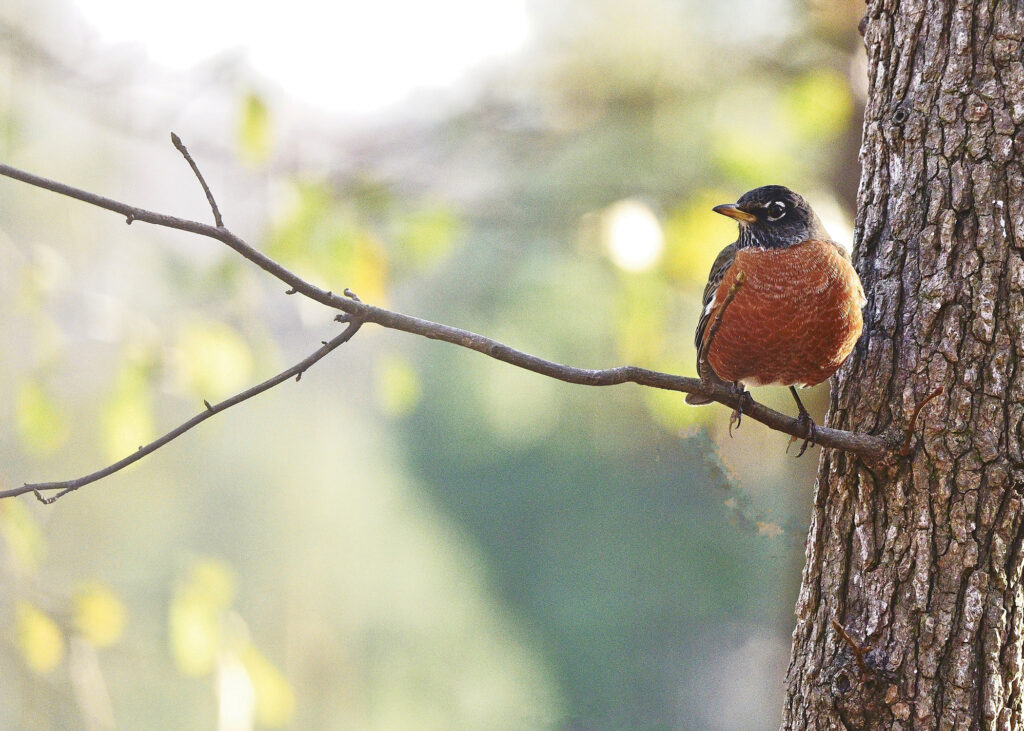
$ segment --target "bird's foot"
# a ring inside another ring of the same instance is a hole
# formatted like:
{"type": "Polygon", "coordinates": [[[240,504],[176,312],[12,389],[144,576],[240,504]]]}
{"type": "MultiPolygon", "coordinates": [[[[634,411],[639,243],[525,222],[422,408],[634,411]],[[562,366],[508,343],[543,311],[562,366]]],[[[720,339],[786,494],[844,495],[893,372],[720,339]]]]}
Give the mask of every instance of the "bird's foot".
{"type": "MultiPolygon", "coordinates": [[[[798,422],[802,426],[804,433],[804,440],[798,452],[795,456],[797,458],[801,457],[805,452],[810,444],[815,444],[816,429],[816,425],[810,415],[805,409],[801,409],[798,418],[798,422]]],[[[788,454],[790,446],[800,438],[796,436],[792,436],[787,446],[786,452],[788,454]]]]}
{"type": "Polygon", "coordinates": [[[734,425],[737,430],[740,427],[744,408],[753,403],[752,395],[746,390],[742,383],[737,382],[732,385],[732,389],[739,399],[736,407],[730,416],[728,432],[731,438],[734,425]]]}

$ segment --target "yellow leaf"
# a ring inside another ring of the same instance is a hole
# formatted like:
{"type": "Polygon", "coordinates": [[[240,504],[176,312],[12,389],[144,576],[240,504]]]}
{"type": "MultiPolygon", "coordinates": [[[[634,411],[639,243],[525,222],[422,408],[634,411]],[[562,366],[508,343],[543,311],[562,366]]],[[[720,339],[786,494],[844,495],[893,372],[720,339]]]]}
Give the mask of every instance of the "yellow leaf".
{"type": "Polygon", "coordinates": [[[219,616],[193,592],[182,592],[175,596],[169,610],[169,641],[171,654],[180,672],[188,676],[199,676],[207,674],[214,669],[220,644],[219,623],[219,616]]]}
{"type": "Polygon", "coordinates": [[[269,156],[272,144],[272,128],[269,109],[262,97],[254,93],[249,93],[243,98],[238,130],[238,142],[242,159],[250,164],[257,165],[266,161],[269,156]]]}
{"type": "Polygon", "coordinates": [[[83,585],[74,595],[74,623],[77,630],[85,639],[97,647],[104,647],[114,644],[120,639],[125,623],[125,610],[123,604],[108,588],[97,582],[90,582],[83,585]]]}
{"type": "Polygon", "coordinates": [[[149,389],[149,379],[146,367],[129,359],[122,366],[115,378],[113,390],[102,410],[99,419],[102,440],[106,457],[112,461],[123,458],[154,438],[155,428],[152,401],[149,389]]]}
{"type": "Polygon", "coordinates": [[[421,386],[419,376],[411,364],[403,357],[393,355],[381,359],[378,371],[377,384],[377,398],[384,412],[392,416],[403,416],[413,411],[421,398],[421,386]]]}
{"type": "Polygon", "coordinates": [[[227,564],[211,559],[203,559],[194,564],[175,592],[169,611],[169,640],[171,653],[179,670],[185,675],[196,676],[208,674],[215,668],[218,654],[224,644],[221,630],[224,612],[230,607],[234,594],[234,576],[227,564]]]}
{"type": "Polygon", "coordinates": [[[19,601],[16,606],[16,628],[15,632],[18,646],[27,665],[33,672],[44,674],[53,670],[62,662],[65,652],[65,642],[59,626],[46,614],[26,601],[19,601]]]}
{"type": "Polygon", "coordinates": [[[378,304],[382,303],[388,282],[389,262],[385,248],[368,225],[364,224],[358,212],[351,204],[338,201],[334,192],[324,183],[304,182],[294,186],[292,203],[275,224],[268,243],[268,253],[282,259],[296,272],[326,287],[349,287],[363,299],[378,304]]]}
{"type": "Polygon", "coordinates": [[[224,610],[230,607],[234,597],[235,589],[235,575],[229,566],[223,562],[215,559],[205,558],[196,562],[191,569],[187,585],[188,590],[196,592],[208,606],[217,610],[224,610]]]}
{"type": "Polygon", "coordinates": [[[318,243],[319,238],[326,233],[320,223],[332,213],[333,204],[331,191],[326,184],[318,181],[298,181],[289,187],[289,203],[284,208],[283,212],[276,216],[267,244],[269,254],[277,258],[285,259],[294,264],[295,260],[304,258],[318,243]]]}
{"type": "Polygon", "coordinates": [[[289,723],[295,711],[295,698],[294,691],[285,676],[275,666],[253,647],[250,645],[241,652],[241,659],[251,681],[255,695],[255,712],[256,720],[259,724],[270,727],[282,727],[289,723]]]}
{"type": "Polygon", "coordinates": [[[15,419],[18,435],[27,450],[38,455],[51,454],[65,443],[69,434],[66,414],[39,383],[33,380],[27,380],[22,382],[18,388],[15,399],[15,419]]]}
{"type": "Polygon", "coordinates": [[[349,271],[343,272],[341,276],[363,300],[386,304],[386,292],[388,276],[388,263],[382,247],[376,240],[367,235],[360,235],[352,255],[349,271]]]}
{"type": "Polygon", "coordinates": [[[197,320],[185,324],[180,330],[177,341],[179,374],[182,387],[189,389],[198,397],[211,400],[227,397],[249,385],[253,370],[253,358],[249,345],[233,328],[218,322],[197,320]]]}
{"type": "Polygon", "coordinates": [[[14,561],[18,567],[26,569],[36,569],[45,552],[46,543],[38,523],[22,502],[13,500],[0,502],[0,531],[7,543],[14,561]]]}

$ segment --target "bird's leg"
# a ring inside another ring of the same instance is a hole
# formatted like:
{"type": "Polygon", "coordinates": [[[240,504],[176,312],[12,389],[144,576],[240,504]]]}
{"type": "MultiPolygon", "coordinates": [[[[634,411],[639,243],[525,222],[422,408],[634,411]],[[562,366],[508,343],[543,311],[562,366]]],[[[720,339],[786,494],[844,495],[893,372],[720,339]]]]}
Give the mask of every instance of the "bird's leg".
{"type": "Polygon", "coordinates": [[[731,437],[734,424],[738,430],[741,422],[743,411],[745,406],[753,403],[753,399],[748,391],[746,391],[742,382],[736,381],[731,384],[732,391],[738,398],[738,403],[729,420],[729,436],[731,437]]]}
{"type": "MultiPolygon", "coordinates": [[[[796,457],[798,458],[802,456],[806,450],[810,443],[814,443],[815,429],[815,424],[809,413],[802,403],[794,386],[790,386],[789,388],[798,406],[798,422],[804,427],[805,433],[805,439],[796,457]]],[[[794,435],[787,446],[787,452],[790,445],[798,439],[794,435]]]]}

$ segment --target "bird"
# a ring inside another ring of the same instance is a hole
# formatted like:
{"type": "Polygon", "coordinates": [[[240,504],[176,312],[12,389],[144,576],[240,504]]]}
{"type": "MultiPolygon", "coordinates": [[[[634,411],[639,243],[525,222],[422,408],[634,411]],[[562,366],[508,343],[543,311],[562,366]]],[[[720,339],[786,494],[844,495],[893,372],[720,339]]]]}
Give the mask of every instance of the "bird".
{"type": "MultiPolygon", "coordinates": [[[[797,457],[814,441],[815,425],[795,389],[817,385],[831,377],[852,353],[863,327],[864,288],[846,250],[830,238],[818,216],[804,198],[783,185],[768,185],[746,192],[734,203],[715,206],[712,211],[736,220],[740,229],[737,240],[723,249],[713,263],[703,295],[703,310],[696,329],[697,367],[702,383],[727,384],[740,395],[739,404],[729,421],[740,424],[744,402],[751,402],[746,386],[787,385],[796,402],[806,437],[797,457]]],[[[709,404],[713,399],[692,392],[684,399],[691,405],[709,404]]]]}

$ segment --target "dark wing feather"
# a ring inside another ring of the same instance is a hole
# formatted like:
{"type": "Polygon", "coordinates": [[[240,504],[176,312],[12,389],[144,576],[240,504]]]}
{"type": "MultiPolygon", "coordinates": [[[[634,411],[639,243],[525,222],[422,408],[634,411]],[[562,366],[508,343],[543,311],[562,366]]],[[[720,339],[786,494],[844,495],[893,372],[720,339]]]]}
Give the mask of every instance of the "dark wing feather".
{"type": "MultiPolygon", "coordinates": [[[[713,313],[708,310],[708,306],[712,300],[727,271],[734,261],[736,253],[741,248],[738,241],[723,249],[717,257],[712,266],[708,281],[704,291],[702,302],[702,311],[695,334],[695,345],[697,349],[697,362],[698,374],[702,381],[721,381],[709,366],[702,368],[701,361],[705,360],[704,343],[705,332],[710,325],[713,313]]],[[[692,405],[700,405],[710,403],[710,399],[696,394],[688,394],[685,400],[692,405]]]]}
{"type": "Polygon", "coordinates": [[[739,242],[735,242],[722,250],[714,262],[709,275],[709,279],[704,291],[702,301],[702,313],[697,328],[695,338],[695,345],[698,350],[698,359],[700,358],[703,338],[711,320],[712,313],[708,311],[708,305],[712,300],[727,271],[734,261],[736,253],[740,249],[739,242]]]}

